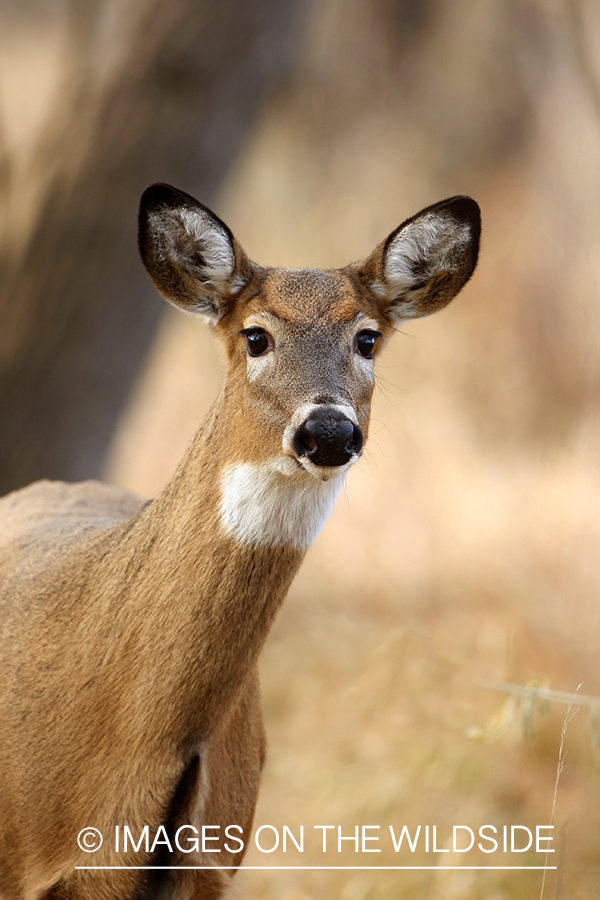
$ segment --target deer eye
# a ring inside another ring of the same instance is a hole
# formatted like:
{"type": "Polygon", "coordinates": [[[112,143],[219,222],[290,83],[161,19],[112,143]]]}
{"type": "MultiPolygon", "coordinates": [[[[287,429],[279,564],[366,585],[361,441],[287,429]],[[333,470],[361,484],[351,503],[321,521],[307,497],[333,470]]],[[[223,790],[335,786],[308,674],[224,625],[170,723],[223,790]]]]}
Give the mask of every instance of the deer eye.
{"type": "Polygon", "coordinates": [[[263,328],[257,327],[251,327],[240,332],[246,336],[248,353],[252,357],[257,357],[262,355],[268,350],[273,348],[273,342],[272,338],[263,328]]]}
{"type": "Polygon", "coordinates": [[[356,349],[364,358],[369,359],[373,358],[374,349],[376,341],[381,335],[380,333],[372,330],[364,330],[359,332],[356,338],[356,349]]]}

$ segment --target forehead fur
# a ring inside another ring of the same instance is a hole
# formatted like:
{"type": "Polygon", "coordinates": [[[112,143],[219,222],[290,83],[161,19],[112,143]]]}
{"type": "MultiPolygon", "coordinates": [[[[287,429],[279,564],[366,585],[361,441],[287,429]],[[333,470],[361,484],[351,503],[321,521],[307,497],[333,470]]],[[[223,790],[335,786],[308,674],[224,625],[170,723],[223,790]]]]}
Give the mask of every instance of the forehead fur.
{"type": "Polygon", "coordinates": [[[328,271],[313,269],[273,269],[268,271],[261,286],[260,294],[253,298],[248,305],[247,312],[268,312],[283,320],[298,323],[319,321],[333,324],[351,320],[361,311],[368,315],[374,315],[376,311],[375,305],[358,287],[347,274],[337,271],[328,271]]]}

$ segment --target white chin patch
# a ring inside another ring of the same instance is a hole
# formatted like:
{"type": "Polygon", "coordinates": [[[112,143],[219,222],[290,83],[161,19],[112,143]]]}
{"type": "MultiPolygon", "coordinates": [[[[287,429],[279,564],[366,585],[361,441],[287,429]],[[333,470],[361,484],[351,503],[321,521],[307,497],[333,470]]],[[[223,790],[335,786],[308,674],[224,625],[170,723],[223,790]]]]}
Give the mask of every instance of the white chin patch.
{"type": "Polygon", "coordinates": [[[344,482],[349,465],[335,469],[328,469],[318,476],[298,468],[294,460],[283,457],[260,464],[246,463],[233,464],[224,471],[222,482],[221,524],[225,532],[245,544],[257,546],[286,546],[305,552],[318,535],[330,514],[344,482]]]}
{"type": "Polygon", "coordinates": [[[328,481],[333,478],[340,478],[344,479],[347,472],[351,465],[358,459],[358,455],[354,454],[351,458],[345,465],[332,467],[318,466],[314,464],[306,457],[301,457],[298,462],[307,473],[312,477],[323,482],[328,481]]]}

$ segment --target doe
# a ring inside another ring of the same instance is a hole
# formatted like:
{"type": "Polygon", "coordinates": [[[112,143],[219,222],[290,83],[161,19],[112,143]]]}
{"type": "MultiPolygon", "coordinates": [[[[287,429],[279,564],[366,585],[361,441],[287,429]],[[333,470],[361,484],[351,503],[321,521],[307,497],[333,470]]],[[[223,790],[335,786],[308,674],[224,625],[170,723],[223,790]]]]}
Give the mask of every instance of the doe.
{"type": "Polygon", "coordinates": [[[227,363],[225,382],[219,396],[170,483],[153,501],[145,502],[122,490],[94,482],[71,485],[41,481],[0,500],[0,899],[15,900],[218,900],[230,883],[250,833],[265,747],[256,662],[274,617],[305,554],[329,515],[350,467],[360,457],[367,434],[374,381],[373,361],[398,321],[430,314],[446,305],[470,278],[478,258],[480,209],[469,197],[454,197],[425,209],[396,228],[365,261],[334,270],[262,268],[249,260],[227,226],[207,208],[180,190],[158,183],[142,194],[138,240],[144,265],[167,300],[209,322],[224,345],[227,363]],[[212,826],[210,848],[174,842],[182,825],[212,826]],[[127,825],[138,844],[125,855],[116,848],[115,828],[127,825]],[[88,825],[102,833],[103,845],[91,855],[94,838],[77,836],[88,825]],[[226,838],[225,829],[236,823],[238,840],[226,838]]]}

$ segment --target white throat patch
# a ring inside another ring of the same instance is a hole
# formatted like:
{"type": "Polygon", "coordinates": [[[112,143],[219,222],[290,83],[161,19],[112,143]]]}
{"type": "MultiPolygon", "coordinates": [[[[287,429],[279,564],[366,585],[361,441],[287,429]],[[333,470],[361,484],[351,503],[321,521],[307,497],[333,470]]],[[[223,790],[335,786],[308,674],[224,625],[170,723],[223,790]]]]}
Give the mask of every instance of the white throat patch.
{"type": "Polygon", "coordinates": [[[225,470],[222,481],[221,524],[225,531],[244,544],[259,546],[287,546],[305,552],[318,535],[331,512],[344,482],[348,467],[343,467],[342,471],[324,482],[296,468],[294,461],[281,457],[262,464],[243,463],[232,465],[225,470]]]}

